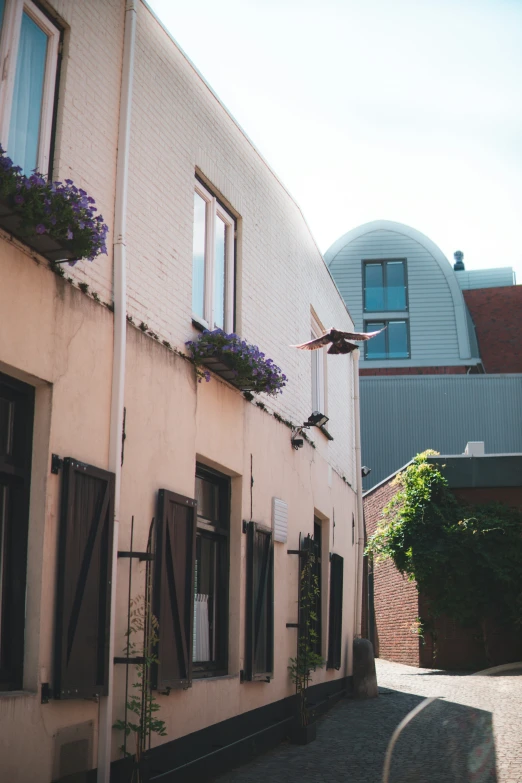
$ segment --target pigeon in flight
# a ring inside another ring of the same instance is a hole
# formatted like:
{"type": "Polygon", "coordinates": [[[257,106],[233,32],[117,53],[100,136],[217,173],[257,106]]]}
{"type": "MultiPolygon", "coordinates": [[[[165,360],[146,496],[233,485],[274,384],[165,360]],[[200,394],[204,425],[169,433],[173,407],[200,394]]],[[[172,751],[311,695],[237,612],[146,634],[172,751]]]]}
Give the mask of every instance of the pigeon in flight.
{"type": "Polygon", "coordinates": [[[381,333],[385,328],[378,331],[367,333],[355,333],[339,331],[333,328],[329,329],[320,337],[299,345],[290,346],[298,349],[311,351],[319,349],[331,343],[328,354],[348,354],[359,347],[348,340],[362,341],[366,341],[381,333]]]}

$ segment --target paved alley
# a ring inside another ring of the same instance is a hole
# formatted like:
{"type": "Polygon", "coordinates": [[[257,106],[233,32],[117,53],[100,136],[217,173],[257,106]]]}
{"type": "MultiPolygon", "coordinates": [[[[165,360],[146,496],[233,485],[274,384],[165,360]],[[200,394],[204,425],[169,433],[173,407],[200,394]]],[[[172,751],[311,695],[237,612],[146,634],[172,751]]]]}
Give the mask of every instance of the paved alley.
{"type": "Polygon", "coordinates": [[[475,783],[522,783],[522,676],[509,674],[487,677],[422,669],[376,660],[380,695],[378,699],[362,702],[344,699],[319,721],[317,741],[308,746],[300,747],[285,743],[249,764],[217,778],[217,783],[380,783],[387,745],[395,728],[406,715],[426,697],[443,697],[427,707],[405,729],[396,746],[389,783],[448,783],[469,781],[475,783]]]}

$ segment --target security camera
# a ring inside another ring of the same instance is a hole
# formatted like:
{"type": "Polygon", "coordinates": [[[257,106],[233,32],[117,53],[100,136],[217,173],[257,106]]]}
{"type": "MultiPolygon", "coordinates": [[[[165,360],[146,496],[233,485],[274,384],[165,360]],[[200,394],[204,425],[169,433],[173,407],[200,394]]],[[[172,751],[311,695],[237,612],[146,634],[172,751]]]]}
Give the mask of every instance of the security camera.
{"type": "Polygon", "coordinates": [[[368,466],[363,466],[361,469],[361,473],[363,478],[367,477],[371,472],[371,468],[367,467],[368,466]]]}
{"type": "Polygon", "coordinates": [[[296,437],[297,438],[292,438],[291,443],[294,449],[297,450],[303,447],[304,443],[304,439],[296,437]]]}

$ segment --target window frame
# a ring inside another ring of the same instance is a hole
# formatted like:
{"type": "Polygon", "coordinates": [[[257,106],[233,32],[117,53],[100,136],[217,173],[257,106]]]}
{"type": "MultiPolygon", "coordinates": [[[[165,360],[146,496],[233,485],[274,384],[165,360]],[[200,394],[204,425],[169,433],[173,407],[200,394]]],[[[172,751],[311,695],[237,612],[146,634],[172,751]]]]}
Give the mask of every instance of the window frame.
{"type": "Polygon", "coordinates": [[[396,259],[366,259],[362,261],[362,277],[363,299],[363,311],[366,313],[391,312],[407,312],[409,309],[408,282],[407,258],[398,258],[396,259]],[[405,306],[402,308],[389,308],[387,301],[385,301],[383,307],[373,310],[367,308],[366,266],[373,264],[380,264],[383,268],[383,288],[386,300],[387,299],[387,265],[390,263],[403,263],[404,272],[405,306]]]}
{"type": "MultiPolygon", "coordinates": [[[[312,411],[319,411],[327,416],[327,360],[325,347],[311,352],[311,399],[312,411]]],[[[325,331],[315,314],[312,312],[311,323],[311,338],[315,339],[323,335],[325,331]]]]}
{"type": "MultiPolygon", "coordinates": [[[[41,9],[30,0],[6,0],[0,39],[0,65],[5,76],[0,82],[0,141],[9,153],[9,135],[14,87],[16,76],[19,43],[23,12],[27,14],[48,37],[42,95],[39,136],[36,163],[38,171],[47,176],[51,167],[50,159],[58,68],[58,61],[61,31],[41,9]]],[[[27,176],[32,172],[24,172],[27,176]]]]}
{"type": "Polygon", "coordinates": [[[8,652],[4,638],[4,634],[0,627],[0,692],[22,689],[23,683],[25,641],[27,568],[27,553],[29,533],[29,512],[31,484],[32,442],[33,441],[35,388],[0,372],[0,389],[4,387],[7,398],[19,406],[19,413],[15,410],[13,426],[14,451],[13,456],[0,459],[0,484],[11,489],[17,501],[16,516],[7,514],[7,532],[4,537],[10,572],[15,572],[20,576],[18,590],[11,584],[4,584],[0,596],[2,604],[12,599],[9,604],[9,611],[4,614],[4,606],[0,607],[0,620],[3,624],[5,615],[8,623],[5,637],[9,643],[8,652]],[[21,416],[21,422],[15,419],[21,416]]]}
{"type": "Polygon", "coordinates": [[[230,562],[230,500],[231,482],[229,477],[200,463],[196,463],[195,477],[208,481],[218,487],[219,520],[221,524],[216,525],[201,520],[196,508],[196,549],[198,538],[204,538],[218,542],[221,560],[221,574],[216,574],[216,587],[219,604],[216,611],[219,623],[216,661],[192,661],[192,679],[202,679],[211,677],[228,675],[229,630],[229,584],[230,562]]]}
{"type": "Polygon", "coordinates": [[[384,336],[385,338],[386,354],[387,354],[385,358],[379,357],[373,357],[368,355],[368,351],[371,346],[366,341],[364,348],[364,357],[365,361],[406,361],[411,359],[410,331],[409,324],[409,318],[385,319],[381,318],[374,321],[370,320],[364,320],[364,327],[365,331],[370,331],[375,328],[370,324],[382,324],[385,328],[384,336]],[[405,323],[406,327],[407,356],[399,358],[389,357],[389,332],[388,327],[390,323],[405,323]]]}
{"type": "MultiPolygon", "coordinates": [[[[215,294],[214,290],[215,252],[215,218],[219,217],[225,224],[226,228],[225,243],[225,278],[224,289],[225,297],[223,330],[228,333],[233,332],[235,324],[235,259],[236,219],[224,206],[220,201],[197,177],[193,191],[202,198],[205,203],[205,228],[203,316],[192,312],[192,320],[207,329],[214,330],[215,326],[215,294]]],[[[192,288],[194,285],[194,277],[192,277],[192,288]]]]}

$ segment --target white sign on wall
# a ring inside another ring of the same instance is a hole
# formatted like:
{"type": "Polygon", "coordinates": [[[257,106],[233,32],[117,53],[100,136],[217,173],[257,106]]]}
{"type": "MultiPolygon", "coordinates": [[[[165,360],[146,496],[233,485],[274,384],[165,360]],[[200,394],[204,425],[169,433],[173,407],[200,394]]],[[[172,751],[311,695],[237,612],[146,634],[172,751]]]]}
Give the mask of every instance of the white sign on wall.
{"type": "Polygon", "coordinates": [[[273,496],[272,501],[272,524],[274,535],[274,539],[276,542],[287,543],[288,518],[288,504],[284,501],[273,496]]]}

